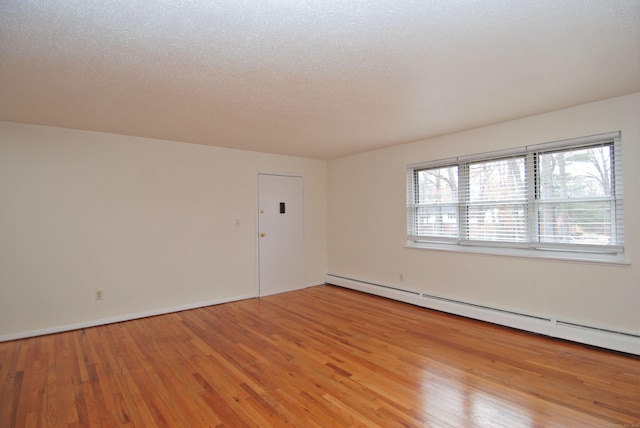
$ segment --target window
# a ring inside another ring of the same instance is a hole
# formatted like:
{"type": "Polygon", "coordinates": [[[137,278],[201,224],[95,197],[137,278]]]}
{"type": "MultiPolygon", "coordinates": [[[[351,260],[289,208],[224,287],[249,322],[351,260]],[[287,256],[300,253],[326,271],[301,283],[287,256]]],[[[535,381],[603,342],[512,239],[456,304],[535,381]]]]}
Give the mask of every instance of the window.
{"type": "Polygon", "coordinates": [[[408,218],[408,240],[410,246],[449,249],[475,247],[482,251],[493,248],[514,249],[501,253],[554,257],[593,258],[593,255],[623,256],[623,224],[622,169],[620,133],[611,133],[502,151],[408,166],[407,182],[408,218]]]}

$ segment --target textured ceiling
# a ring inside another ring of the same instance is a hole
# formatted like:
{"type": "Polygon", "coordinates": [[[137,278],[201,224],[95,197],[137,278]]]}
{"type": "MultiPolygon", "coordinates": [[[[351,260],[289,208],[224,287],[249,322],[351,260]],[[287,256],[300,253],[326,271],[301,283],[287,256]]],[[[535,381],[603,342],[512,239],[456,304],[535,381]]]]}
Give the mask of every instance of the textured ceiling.
{"type": "Polygon", "coordinates": [[[511,0],[507,1],[399,0],[171,0],[0,0],[0,120],[59,126],[325,159],[434,136],[640,91],[640,0],[511,0]]]}

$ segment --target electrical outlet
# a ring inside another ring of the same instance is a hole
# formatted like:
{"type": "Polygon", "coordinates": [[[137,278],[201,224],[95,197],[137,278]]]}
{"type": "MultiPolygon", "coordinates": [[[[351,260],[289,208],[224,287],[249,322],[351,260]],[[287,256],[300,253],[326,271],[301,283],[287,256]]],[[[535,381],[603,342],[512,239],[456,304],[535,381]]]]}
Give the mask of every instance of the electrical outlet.
{"type": "Polygon", "coordinates": [[[102,300],[103,298],[103,291],[101,290],[96,290],[95,293],[95,300],[102,300]]]}
{"type": "Polygon", "coordinates": [[[404,278],[404,276],[401,272],[399,276],[400,282],[403,282],[404,278]]]}

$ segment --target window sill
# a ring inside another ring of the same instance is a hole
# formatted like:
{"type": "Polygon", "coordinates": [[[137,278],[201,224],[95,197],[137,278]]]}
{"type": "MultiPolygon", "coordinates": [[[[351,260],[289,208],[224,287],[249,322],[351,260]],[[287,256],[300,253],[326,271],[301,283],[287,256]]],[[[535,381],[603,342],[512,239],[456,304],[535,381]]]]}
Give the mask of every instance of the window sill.
{"type": "Polygon", "coordinates": [[[514,248],[496,247],[487,247],[465,246],[455,244],[437,243],[407,241],[405,248],[414,249],[419,249],[465,253],[479,254],[495,256],[512,257],[574,262],[591,263],[600,263],[626,266],[631,265],[631,261],[627,260],[623,254],[601,254],[576,252],[552,251],[514,248]]]}

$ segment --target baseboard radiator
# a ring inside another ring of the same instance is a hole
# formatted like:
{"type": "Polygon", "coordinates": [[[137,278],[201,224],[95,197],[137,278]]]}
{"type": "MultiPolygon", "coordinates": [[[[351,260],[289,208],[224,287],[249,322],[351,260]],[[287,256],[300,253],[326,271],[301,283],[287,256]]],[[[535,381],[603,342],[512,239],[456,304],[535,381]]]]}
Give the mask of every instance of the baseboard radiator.
{"type": "Polygon", "coordinates": [[[445,298],[416,291],[398,288],[329,274],[326,278],[326,283],[400,301],[427,308],[496,324],[544,335],[557,338],[637,355],[640,355],[640,335],[602,329],[590,326],[581,325],[566,321],[513,312],[495,308],[445,298]]]}

